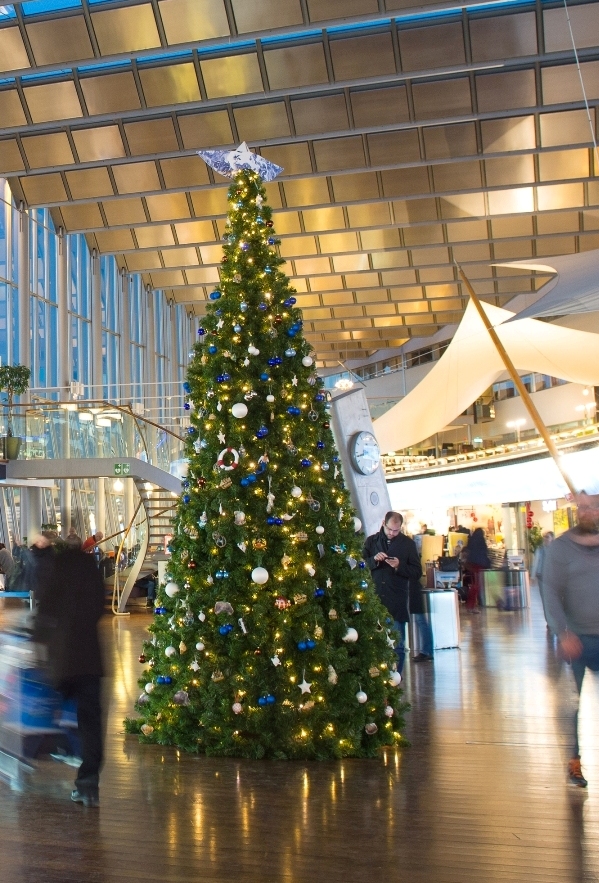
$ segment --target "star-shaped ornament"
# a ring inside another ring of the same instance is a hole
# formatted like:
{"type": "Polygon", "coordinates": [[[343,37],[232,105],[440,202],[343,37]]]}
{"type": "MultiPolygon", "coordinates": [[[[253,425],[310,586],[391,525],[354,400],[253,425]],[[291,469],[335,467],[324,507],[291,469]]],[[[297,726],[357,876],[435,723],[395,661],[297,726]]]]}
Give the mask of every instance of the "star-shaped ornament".
{"type": "Polygon", "coordinates": [[[277,654],[275,656],[271,658],[271,660],[274,666],[276,667],[282,664],[277,654]]]}
{"type": "Polygon", "coordinates": [[[298,686],[301,691],[301,694],[311,693],[311,688],[312,684],[305,681],[305,675],[304,673],[303,680],[298,686]]]}
{"type": "Polygon", "coordinates": [[[224,322],[221,317],[219,319],[216,324],[216,327],[219,331],[224,326],[224,322]]]}
{"type": "Polygon", "coordinates": [[[217,436],[220,443],[224,445],[226,442],[226,438],[224,433],[221,429],[218,434],[217,436]]]}
{"type": "Polygon", "coordinates": [[[292,384],[295,388],[298,384],[298,380],[297,376],[294,375],[291,382],[292,382],[292,384]]]}
{"type": "Polygon", "coordinates": [[[331,588],[332,586],[332,581],[329,576],[329,578],[327,578],[326,583],[327,588],[331,588]]]}
{"type": "Polygon", "coordinates": [[[189,668],[195,672],[197,672],[200,668],[200,666],[198,662],[194,659],[192,663],[190,664],[189,668]]]}
{"type": "Polygon", "coordinates": [[[194,451],[199,454],[202,449],[202,444],[200,439],[198,439],[193,443],[194,451]]]}
{"type": "Polygon", "coordinates": [[[197,152],[207,164],[222,175],[229,178],[233,178],[236,172],[243,169],[250,169],[258,173],[264,181],[271,182],[283,169],[281,167],[250,151],[246,142],[242,142],[235,150],[202,150],[197,152]]]}
{"type": "Polygon", "coordinates": [[[387,642],[390,648],[395,649],[395,641],[388,631],[387,633],[387,642]]]}

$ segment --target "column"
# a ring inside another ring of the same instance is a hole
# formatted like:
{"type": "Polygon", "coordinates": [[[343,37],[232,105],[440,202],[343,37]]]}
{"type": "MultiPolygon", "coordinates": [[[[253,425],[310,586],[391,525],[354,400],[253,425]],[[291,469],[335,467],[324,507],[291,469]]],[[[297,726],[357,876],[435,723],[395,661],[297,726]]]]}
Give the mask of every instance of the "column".
{"type": "Polygon", "coordinates": [[[101,286],[100,257],[95,249],[92,252],[92,373],[94,386],[92,398],[99,399],[104,398],[102,344],[103,339],[102,330],[102,311],[101,286]]]}
{"type": "MultiPolygon", "coordinates": [[[[146,412],[151,420],[156,420],[157,413],[156,409],[158,390],[156,383],[156,343],[154,301],[155,294],[149,285],[146,290],[147,330],[148,329],[145,354],[146,358],[144,374],[145,374],[145,398],[146,412]]],[[[147,425],[146,432],[147,445],[150,462],[156,465],[156,431],[154,427],[147,425]]]]}
{"type": "Polygon", "coordinates": [[[21,507],[21,537],[27,537],[27,544],[30,545],[34,537],[40,533],[42,520],[42,490],[38,487],[21,487],[20,491],[21,507]]]}
{"type": "MultiPolygon", "coordinates": [[[[68,282],[68,240],[62,228],[58,230],[58,280],[57,305],[58,337],[57,341],[58,351],[58,374],[59,398],[63,400],[68,398],[72,371],[70,318],[69,313],[68,282]]],[[[60,506],[62,535],[66,536],[71,525],[72,517],[71,501],[72,493],[72,479],[62,479],[60,483],[60,506]]],[[[69,423],[68,418],[63,426],[61,457],[70,458],[70,446],[69,423]]]]}
{"type": "Polygon", "coordinates": [[[130,402],[132,398],[131,381],[131,345],[130,328],[131,324],[130,307],[130,296],[129,292],[130,278],[123,269],[121,273],[121,322],[120,345],[121,392],[120,398],[122,404],[130,402]]]}
{"type": "Polygon", "coordinates": [[[29,215],[22,203],[19,214],[18,247],[18,304],[19,320],[18,343],[18,362],[24,365],[31,366],[31,333],[30,329],[31,321],[30,288],[29,231],[29,215]]]}

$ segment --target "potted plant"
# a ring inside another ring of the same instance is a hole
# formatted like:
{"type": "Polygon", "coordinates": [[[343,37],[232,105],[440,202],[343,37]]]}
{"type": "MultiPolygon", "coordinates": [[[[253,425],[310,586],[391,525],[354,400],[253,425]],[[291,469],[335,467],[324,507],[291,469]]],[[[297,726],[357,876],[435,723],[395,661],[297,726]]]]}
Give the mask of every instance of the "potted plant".
{"type": "Polygon", "coordinates": [[[5,392],[7,399],[7,435],[4,440],[5,455],[7,459],[17,459],[19,454],[21,439],[13,435],[12,413],[14,397],[24,394],[29,387],[30,375],[30,368],[23,365],[5,365],[0,367],[0,391],[5,392]]]}

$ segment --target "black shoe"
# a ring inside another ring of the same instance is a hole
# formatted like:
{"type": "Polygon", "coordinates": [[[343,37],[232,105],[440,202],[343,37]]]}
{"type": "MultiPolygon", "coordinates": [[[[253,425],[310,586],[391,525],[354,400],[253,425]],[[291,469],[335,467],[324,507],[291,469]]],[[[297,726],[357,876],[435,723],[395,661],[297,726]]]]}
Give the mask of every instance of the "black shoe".
{"type": "Polygon", "coordinates": [[[99,807],[100,803],[99,798],[99,794],[96,792],[81,792],[77,789],[74,789],[71,794],[71,800],[82,804],[87,807],[99,807]]]}
{"type": "Polygon", "coordinates": [[[422,653],[419,653],[419,654],[415,656],[413,660],[414,662],[433,661],[433,656],[431,655],[426,654],[422,653]]]}

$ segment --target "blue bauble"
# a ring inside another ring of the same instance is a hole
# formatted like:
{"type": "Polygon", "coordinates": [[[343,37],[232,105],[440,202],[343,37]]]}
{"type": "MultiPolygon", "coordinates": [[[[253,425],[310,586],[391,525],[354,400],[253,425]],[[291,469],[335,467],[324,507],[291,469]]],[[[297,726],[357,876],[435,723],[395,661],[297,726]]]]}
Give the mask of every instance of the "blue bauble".
{"type": "Polygon", "coordinates": [[[319,393],[317,393],[314,397],[314,401],[319,402],[320,402],[324,401],[325,397],[323,394],[319,393]]]}
{"type": "Polygon", "coordinates": [[[336,455],[332,457],[333,462],[339,462],[339,457],[336,455]]]}
{"type": "Polygon", "coordinates": [[[239,333],[241,332],[242,328],[240,325],[237,324],[233,326],[233,328],[234,332],[238,334],[239,333]]]}
{"type": "Polygon", "coordinates": [[[267,241],[269,245],[273,245],[276,243],[276,239],[273,237],[268,237],[267,241]]]}
{"type": "Polygon", "coordinates": [[[225,382],[229,381],[231,379],[231,375],[225,372],[222,376],[223,376],[224,383],[225,382]]]}
{"type": "Polygon", "coordinates": [[[278,363],[277,359],[273,357],[268,360],[268,365],[272,367],[276,366],[278,363]]]}
{"type": "Polygon", "coordinates": [[[276,518],[272,516],[268,516],[266,520],[267,525],[275,525],[276,523],[276,518]]]}
{"type": "Polygon", "coordinates": [[[296,302],[297,302],[295,297],[288,297],[284,302],[284,306],[289,307],[290,307],[296,304],[296,302]]]}
{"type": "Polygon", "coordinates": [[[296,411],[295,407],[291,406],[289,406],[286,410],[288,414],[293,415],[295,415],[295,411],[296,411]]]}
{"type": "Polygon", "coordinates": [[[302,652],[306,651],[307,649],[307,642],[305,641],[299,641],[297,645],[297,649],[302,652]]]}
{"type": "Polygon", "coordinates": [[[184,494],[182,499],[183,501],[183,503],[188,504],[190,501],[190,497],[188,494],[184,494]]]}
{"type": "Polygon", "coordinates": [[[154,609],[155,616],[156,615],[162,615],[166,613],[167,613],[167,608],[163,606],[159,606],[154,609]]]}
{"type": "Polygon", "coordinates": [[[276,356],[274,358],[274,365],[278,366],[279,365],[282,363],[282,359],[280,357],[276,356]]]}
{"type": "Polygon", "coordinates": [[[265,382],[269,380],[270,379],[268,374],[266,373],[262,373],[260,376],[260,380],[265,382]]]}
{"type": "Polygon", "coordinates": [[[184,408],[187,412],[188,411],[191,409],[191,406],[189,402],[185,402],[184,404],[184,408]]]}
{"type": "Polygon", "coordinates": [[[252,484],[256,482],[257,478],[256,474],[252,473],[248,474],[247,479],[249,484],[252,484]]]}
{"type": "Polygon", "coordinates": [[[364,561],[360,561],[358,565],[360,569],[363,569],[367,566],[366,565],[364,561]]]}
{"type": "Polygon", "coordinates": [[[227,635],[229,631],[226,625],[224,625],[219,627],[219,633],[224,636],[225,635],[227,635]]]}
{"type": "Polygon", "coordinates": [[[224,382],[224,375],[220,374],[216,376],[216,382],[220,383],[224,382]]]}
{"type": "Polygon", "coordinates": [[[282,526],[283,524],[283,519],[278,517],[276,517],[274,521],[274,523],[278,526],[282,526]]]}
{"type": "Polygon", "coordinates": [[[182,481],[182,486],[184,489],[188,489],[190,486],[190,482],[186,479],[182,481]]]}
{"type": "Polygon", "coordinates": [[[219,290],[215,290],[209,294],[209,299],[213,301],[215,301],[221,298],[221,293],[219,290]]]}
{"type": "Polygon", "coordinates": [[[240,302],[240,311],[242,312],[246,312],[248,308],[248,304],[246,302],[242,302],[241,304],[240,302]]]}
{"type": "Polygon", "coordinates": [[[290,358],[295,356],[296,354],[296,350],[292,348],[288,348],[285,352],[285,356],[290,358]]]}
{"type": "Polygon", "coordinates": [[[261,311],[265,311],[267,308],[267,304],[262,302],[260,304],[259,302],[258,309],[261,311]]]}
{"type": "Polygon", "coordinates": [[[198,336],[202,337],[203,336],[206,334],[206,330],[202,327],[200,327],[197,332],[198,336]]]}
{"type": "Polygon", "coordinates": [[[188,435],[193,436],[196,432],[196,428],[192,426],[190,427],[189,427],[187,431],[188,435]]]}
{"type": "Polygon", "coordinates": [[[325,590],[321,588],[317,588],[314,592],[314,597],[318,598],[319,597],[323,597],[325,594],[325,590]]]}
{"type": "Polygon", "coordinates": [[[165,676],[164,679],[164,683],[167,684],[167,685],[172,683],[172,678],[169,676],[165,676]]]}
{"type": "Polygon", "coordinates": [[[184,382],[183,385],[183,390],[187,393],[189,393],[191,390],[190,385],[188,382],[184,382]]]}
{"type": "Polygon", "coordinates": [[[325,448],[325,443],[321,441],[318,441],[316,445],[317,448],[321,450],[325,448]]]}
{"type": "Polygon", "coordinates": [[[304,468],[309,468],[312,464],[312,463],[309,459],[305,458],[300,461],[300,465],[304,468]]]}
{"type": "Polygon", "coordinates": [[[219,570],[215,572],[215,577],[217,580],[221,580],[222,578],[222,572],[223,571],[219,570]]]}
{"type": "Polygon", "coordinates": [[[244,478],[241,479],[240,483],[242,487],[246,487],[250,484],[249,483],[248,479],[244,477],[244,478]]]}
{"type": "Polygon", "coordinates": [[[266,704],[269,705],[275,704],[276,700],[275,696],[269,693],[266,697],[266,704]]]}
{"type": "Polygon", "coordinates": [[[368,583],[366,580],[362,580],[360,586],[361,584],[361,588],[365,589],[368,587],[368,583]]]}
{"type": "Polygon", "coordinates": [[[221,316],[222,314],[222,309],[218,309],[214,311],[216,316],[221,316]]]}
{"type": "Polygon", "coordinates": [[[258,705],[262,707],[266,706],[267,702],[267,698],[264,696],[262,696],[258,698],[258,705]]]}
{"type": "Polygon", "coordinates": [[[264,272],[268,274],[272,272],[272,270],[270,266],[265,266],[264,271],[264,272]]]}
{"type": "Polygon", "coordinates": [[[306,642],[307,649],[310,650],[314,649],[316,645],[316,642],[312,639],[308,639],[306,642]]]}
{"type": "Polygon", "coordinates": [[[267,427],[263,425],[256,431],[256,433],[255,434],[257,438],[261,439],[267,436],[269,431],[267,427]]]}
{"type": "Polygon", "coordinates": [[[218,350],[216,346],[215,345],[211,345],[208,349],[208,353],[212,355],[216,353],[218,350]]]}
{"type": "Polygon", "coordinates": [[[291,337],[289,338],[293,338],[296,336],[297,332],[297,331],[291,328],[287,331],[287,336],[291,337]]]}
{"type": "Polygon", "coordinates": [[[225,570],[222,570],[221,572],[222,574],[222,578],[225,579],[229,577],[229,572],[225,570]]]}
{"type": "Polygon", "coordinates": [[[249,243],[245,242],[242,242],[240,245],[241,250],[244,251],[248,251],[250,247],[249,243]]]}

